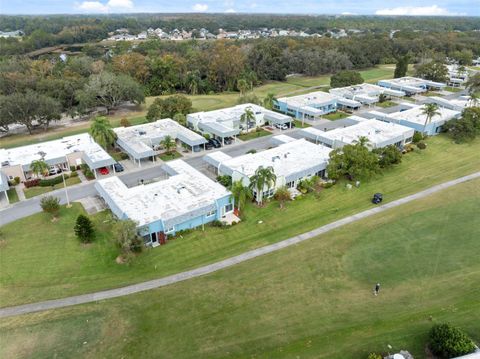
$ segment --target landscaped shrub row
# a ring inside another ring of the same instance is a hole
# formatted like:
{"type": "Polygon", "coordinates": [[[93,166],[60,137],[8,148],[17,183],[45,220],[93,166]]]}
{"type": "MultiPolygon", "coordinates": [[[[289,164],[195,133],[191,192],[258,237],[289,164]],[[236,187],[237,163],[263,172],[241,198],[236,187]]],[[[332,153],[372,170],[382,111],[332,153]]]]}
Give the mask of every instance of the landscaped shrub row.
{"type": "Polygon", "coordinates": [[[40,179],[36,178],[38,179],[32,179],[24,182],[25,187],[27,188],[34,187],[39,185],[40,179]]]}
{"type": "MultiPolygon", "coordinates": [[[[46,187],[53,186],[57,184],[59,184],[63,182],[63,180],[62,176],[58,176],[50,179],[41,179],[38,184],[41,187],[46,187]]],[[[69,175],[65,174],[64,173],[65,179],[69,179],[69,175]]]]}

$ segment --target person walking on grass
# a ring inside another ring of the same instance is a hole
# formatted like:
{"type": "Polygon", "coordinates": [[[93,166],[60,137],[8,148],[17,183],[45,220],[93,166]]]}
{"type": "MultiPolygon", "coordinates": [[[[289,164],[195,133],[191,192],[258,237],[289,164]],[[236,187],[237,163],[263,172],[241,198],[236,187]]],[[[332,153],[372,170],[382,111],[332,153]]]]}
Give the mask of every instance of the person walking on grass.
{"type": "Polygon", "coordinates": [[[377,296],[379,292],[380,288],[380,283],[377,283],[375,286],[374,291],[374,295],[377,296]]]}

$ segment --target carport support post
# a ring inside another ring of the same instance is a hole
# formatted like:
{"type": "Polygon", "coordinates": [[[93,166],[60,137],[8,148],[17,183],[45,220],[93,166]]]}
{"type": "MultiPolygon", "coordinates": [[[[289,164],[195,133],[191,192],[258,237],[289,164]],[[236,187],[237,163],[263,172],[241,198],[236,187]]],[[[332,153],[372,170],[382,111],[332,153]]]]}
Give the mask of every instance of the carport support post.
{"type": "Polygon", "coordinates": [[[222,146],[226,145],[225,144],[224,141],[224,137],[222,137],[222,146]]]}
{"type": "Polygon", "coordinates": [[[9,201],[8,193],[7,190],[4,191],[7,201],[7,203],[11,203],[9,201]]]}

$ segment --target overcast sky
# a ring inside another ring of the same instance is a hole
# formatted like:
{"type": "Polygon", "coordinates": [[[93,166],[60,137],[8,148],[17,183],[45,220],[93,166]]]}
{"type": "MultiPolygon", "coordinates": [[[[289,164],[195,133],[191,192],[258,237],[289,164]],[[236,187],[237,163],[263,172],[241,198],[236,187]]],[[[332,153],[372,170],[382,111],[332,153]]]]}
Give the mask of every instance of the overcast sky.
{"type": "Polygon", "coordinates": [[[177,1],[157,0],[89,0],[85,1],[79,0],[0,0],[0,14],[47,14],[70,13],[114,13],[137,12],[192,12],[239,13],[287,13],[292,14],[296,13],[311,14],[357,14],[400,15],[461,15],[480,16],[480,0],[435,0],[431,1],[421,0],[409,0],[405,1],[393,0],[305,0],[301,1],[293,0],[244,0],[240,1],[230,0],[181,0],[177,1]]]}

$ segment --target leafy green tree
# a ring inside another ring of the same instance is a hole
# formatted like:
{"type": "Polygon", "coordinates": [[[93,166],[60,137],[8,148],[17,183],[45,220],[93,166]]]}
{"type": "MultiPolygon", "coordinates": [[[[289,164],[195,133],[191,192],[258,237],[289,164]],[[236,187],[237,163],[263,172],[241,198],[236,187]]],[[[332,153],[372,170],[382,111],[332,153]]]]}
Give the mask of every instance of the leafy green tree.
{"type": "Polygon", "coordinates": [[[392,166],[392,165],[401,163],[402,158],[402,154],[400,150],[394,145],[390,145],[382,148],[378,148],[373,150],[373,152],[379,155],[379,164],[381,168],[386,168],[392,166]]]}
{"type": "Polygon", "coordinates": [[[232,177],[228,175],[218,175],[216,179],[220,184],[227,188],[230,188],[232,185],[232,177]]]}
{"type": "Polygon", "coordinates": [[[248,55],[248,62],[251,68],[257,75],[259,80],[277,80],[282,81],[284,80],[288,70],[282,48],[276,42],[265,40],[254,44],[248,55]]]}
{"type": "Polygon", "coordinates": [[[186,126],[187,122],[186,123],[186,118],[185,114],[181,113],[177,113],[173,116],[173,120],[180,124],[180,125],[185,126],[186,126]]]}
{"type": "Polygon", "coordinates": [[[422,133],[425,133],[427,125],[429,124],[434,117],[441,114],[438,105],[435,103],[429,103],[425,104],[422,110],[422,114],[426,116],[424,124],[422,133]]]}
{"type": "Polygon", "coordinates": [[[112,146],[116,139],[116,135],[109,120],[105,117],[96,117],[92,122],[90,126],[89,133],[96,142],[105,149],[112,146]]]}
{"type": "Polygon", "coordinates": [[[45,176],[47,175],[49,171],[49,167],[47,163],[42,159],[38,160],[33,160],[30,165],[30,168],[33,173],[38,177],[39,176],[45,176]]]}
{"type": "Polygon", "coordinates": [[[335,88],[349,86],[363,83],[365,81],[364,80],[359,72],[350,70],[343,70],[331,76],[330,83],[330,87],[335,88]]]}
{"type": "Polygon", "coordinates": [[[429,80],[439,82],[446,82],[448,79],[448,70],[446,66],[441,62],[435,61],[431,61],[418,66],[416,69],[416,76],[429,80]]]}
{"type": "Polygon", "coordinates": [[[445,125],[448,133],[453,138],[456,143],[461,143],[471,141],[475,139],[480,133],[480,108],[476,107],[472,107],[464,110],[461,118],[455,121],[450,121],[445,125]]]}
{"type": "Polygon", "coordinates": [[[458,63],[460,65],[468,66],[472,64],[473,57],[473,53],[472,50],[468,49],[464,49],[460,51],[455,51],[451,53],[449,57],[455,59],[458,63]]]}
{"type": "Polygon", "coordinates": [[[256,170],[254,175],[250,177],[250,189],[256,192],[256,200],[259,205],[263,204],[263,192],[268,191],[275,185],[277,177],[276,177],[274,169],[272,166],[264,167],[261,166],[256,170]]]}
{"type": "Polygon", "coordinates": [[[108,112],[112,109],[117,107],[125,102],[132,102],[136,104],[143,103],[145,98],[144,94],[139,84],[128,75],[116,75],[112,73],[104,71],[98,75],[91,75],[88,82],[83,89],[77,92],[77,96],[81,108],[85,110],[98,106],[104,106],[108,112]]]}
{"type": "Polygon", "coordinates": [[[470,76],[465,85],[468,91],[470,96],[475,95],[479,90],[480,92],[480,73],[476,73],[475,75],[471,76],[470,76]]]}
{"type": "Polygon", "coordinates": [[[177,146],[176,145],[174,140],[171,135],[167,135],[160,141],[160,145],[164,148],[166,153],[169,154],[171,153],[173,148],[177,146]]]}
{"type": "Polygon", "coordinates": [[[429,343],[428,345],[433,354],[440,358],[445,359],[461,356],[474,352],[475,346],[472,340],[463,331],[448,324],[437,324],[432,327],[429,333],[429,343]]]}
{"type": "Polygon", "coordinates": [[[255,115],[253,111],[250,107],[246,107],[248,108],[245,108],[244,112],[240,117],[240,124],[244,126],[241,126],[248,131],[249,123],[254,122],[255,120],[255,115]]]}
{"type": "Polygon", "coordinates": [[[141,252],[143,248],[142,238],[138,235],[137,228],[137,224],[132,220],[129,219],[117,221],[113,226],[112,231],[114,240],[118,246],[121,250],[123,259],[127,261],[132,260],[132,254],[136,252],[141,252]]]}
{"type": "Polygon", "coordinates": [[[81,214],[76,218],[76,223],[74,227],[74,232],[77,238],[78,238],[84,243],[88,243],[92,241],[94,237],[94,233],[95,233],[92,221],[86,216],[82,214],[81,214]]]}
{"type": "Polygon", "coordinates": [[[52,196],[44,196],[40,201],[40,205],[43,211],[52,215],[53,218],[56,218],[59,212],[60,208],[60,202],[59,198],[52,196]]]}
{"type": "Polygon", "coordinates": [[[248,200],[252,199],[253,195],[251,189],[248,187],[244,186],[242,181],[238,179],[238,181],[233,182],[231,189],[232,195],[234,199],[236,205],[239,212],[245,207],[247,200],[248,200]]]}
{"type": "Polygon", "coordinates": [[[156,98],[148,110],[146,117],[148,121],[154,121],[163,118],[173,118],[177,114],[181,114],[186,115],[192,112],[192,104],[191,100],[187,97],[183,95],[175,95],[165,98],[156,98]]]}
{"type": "Polygon", "coordinates": [[[279,205],[281,209],[284,208],[285,202],[291,200],[291,194],[287,187],[286,186],[282,186],[277,189],[274,195],[274,197],[279,203],[279,205]]]}
{"type": "Polygon", "coordinates": [[[273,93],[268,93],[264,99],[263,100],[263,106],[268,109],[271,110],[272,110],[274,106],[275,96],[273,93]]]}
{"type": "Polygon", "coordinates": [[[336,180],[342,177],[346,177],[351,180],[367,180],[369,179],[379,172],[380,168],[378,156],[373,152],[371,152],[363,141],[354,144],[346,145],[339,149],[333,150],[330,154],[330,160],[327,166],[327,171],[329,178],[336,180]]]}
{"type": "Polygon", "coordinates": [[[408,69],[409,60],[409,56],[407,55],[400,57],[397,61],[394,73],[394,78],[400,78],[406,76],[408,69]]]}
{"type": "Polygon", "coordinates": [[[4,96],[0,96],[0,123],[5,131],[9,124],[23,124],[31,134],[34,128],[35,122],[47,129],[51,121],[60,120],[61,112],[61,107],[59,102],[49,97],[35,92],[28,89],[26,93],[15,93],[11,95],[4,96]]]}

